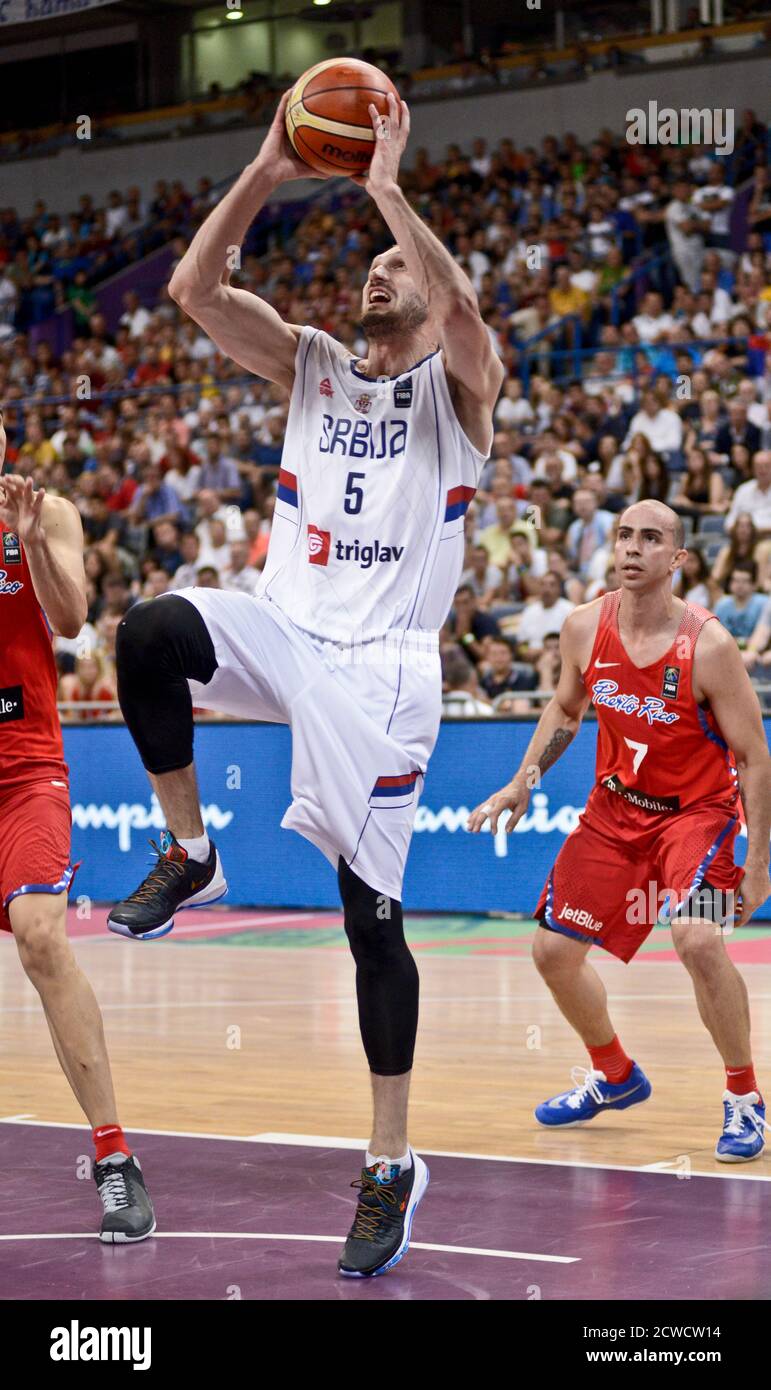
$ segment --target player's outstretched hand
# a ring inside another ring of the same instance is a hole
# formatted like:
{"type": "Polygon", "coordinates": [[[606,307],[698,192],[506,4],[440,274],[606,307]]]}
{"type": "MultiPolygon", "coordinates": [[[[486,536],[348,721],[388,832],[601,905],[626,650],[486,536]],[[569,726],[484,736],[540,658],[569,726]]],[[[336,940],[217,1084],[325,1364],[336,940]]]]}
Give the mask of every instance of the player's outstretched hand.
{"type": "Polygon", "coordinates": [[[410,114],[406,103],[389,93],[387,97],[388,115],[381,115],[375,105],[370,103],[368,109],[375,135],[375,148],[367,173],[351,176],[354,182],[364,187],[374,197],[380,188],[387,188],[398,181],[399,164],[408,140],[410,129],[410,114]]]}
{"type": "Polygon", "coordinates": [[[24,545],[28,547],[44,537],[41,521],[45,490],[41,488],[34,492],[31,478],[25,478],[20,475],[10,474],[0,478],[0,521],[9,529],[17,534],[24,545]]]}
{"type": "Polygon", "coordinates": [[[507,834],[511,833],[526,810],[529,802],[530,790],[522,780],[515,778],[512,782],[488,798],[471,812],[466,827],[472,833],[479,832],[487,819],[493,834],[497,833],[499,819],[505,812],[511,812],[505,827],[507,834]]]}
{"type": "Polygon", "coordinates": [[[734,928],[745,926],[754,913],[771,895],[771,882],[768,864],[747,862],[743,877],[737,890],[737,895],[740,900],[740,909],[734,922],[734,928]]]}
{"type": "Polygon", "coordinates": [[[285,182],[304,178],[324,179],[334,175],[317,172],[305,163],[294,151],[286,131],[286,110],[293,88],[289,88],[282,96],[270,127],[257,156],[258,162],[265,167],[270,174],[276,187],[285,182]]]}

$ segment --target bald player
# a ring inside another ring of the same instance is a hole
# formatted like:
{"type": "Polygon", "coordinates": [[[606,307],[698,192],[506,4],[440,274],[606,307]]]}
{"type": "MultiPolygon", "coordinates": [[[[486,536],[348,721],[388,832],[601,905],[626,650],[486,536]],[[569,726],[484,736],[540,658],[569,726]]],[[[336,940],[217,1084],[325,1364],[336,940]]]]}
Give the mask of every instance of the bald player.
{"type": "Polygon", "coordinates": [[[628,963],[658,921],[670,923],[675,949],[692,978],[699,1012],[725,1065],[724,1122],[715,1157],[727,1163],[757,1158],[764,1145],[765,1110],[752,1062],[747,989],[725,949],[723,931],[745,923],[770,895],[771,764],[758,701],[734,639],[711,612],[672,595],[672,575],[686,558],[682,520],[664,503],[646,500],[630,506],[621,515],[614,555],[621,588],[576,609],[564,623],[560,641],[562,668],[557,690],[542,715],[521,766],[512,781],[471,813],[468,829],[478,833],[487,818],[494,833],[504,812],[511,812],[505,829],[510,834],[527,809],[531,788],[573,741],[590,700],[598,719],[596,779],[576,828],[567,838],[549,874],[536,908],[535,962],[563,1014],[589,1050],[591,1069],[574,1068],[573,1088],[537,1106],[537,1121],[551,1127],[587,1121],[606,1109],[624,1109],[648,1099],[652,1086],[640,1067],[625,1052],[609,1016],[605,987],[587,957],[594,944],[628,963]],[[749,841],[744,869],[734,865],[733,847],[739,827],[742,799],[749,841]]]}

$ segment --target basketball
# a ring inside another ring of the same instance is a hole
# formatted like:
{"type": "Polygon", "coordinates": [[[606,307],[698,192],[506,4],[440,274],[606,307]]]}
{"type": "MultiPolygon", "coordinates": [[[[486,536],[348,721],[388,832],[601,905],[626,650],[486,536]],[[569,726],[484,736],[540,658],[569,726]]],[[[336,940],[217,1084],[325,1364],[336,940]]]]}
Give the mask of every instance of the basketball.
{"type": "Polygon", "coordinates": [[[309,69],[297,80],[286,109],[286,129],[297,156],[320,174],[366,172],[372,157],[375,137],[368,108],[372,102],[383,116],[388,113],[387,96],[391,92],[399,101],[399,94],[390,79],[377,67],[354,58],[324,60],[309,69]]]}

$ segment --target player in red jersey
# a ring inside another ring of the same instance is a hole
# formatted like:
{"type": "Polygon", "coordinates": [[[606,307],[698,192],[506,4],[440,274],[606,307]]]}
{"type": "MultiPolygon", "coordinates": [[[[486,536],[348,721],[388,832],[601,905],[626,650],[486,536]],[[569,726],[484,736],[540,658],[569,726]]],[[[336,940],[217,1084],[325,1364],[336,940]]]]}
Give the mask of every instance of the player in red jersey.
{"type": "MultiPolygon", "coordinates": [[[[112,1243],[144,1239],[155,1229],[153,1210],[137,1160],[132,1155],[119,1124],[100,1011],[91,987],[76,961],[66,936],[67,893],[74,871],[70,858],[71,822],[68,775],[56,705],[57,676],[51,638],[52,629],[68,637],[77,636],[87,616],[82,527],[76,508],[68,501],[33,491],[31,480],[11,475],[0,477],[0,835],[0,929],[13,932],[24,969],[39,994],[61,1067],[92,1127],[96,1153],[94,1174],[103,1206],[101,1240],[112,1243]]],[[[5,456],[6,438],[0,411],[0,474],[5,456]]]]}
{"type": "Polygon", "coordinates": [[[700,1015],[725,1063],[724,1128],[715,1153],[722,1161],[747,1161],[762,1152],[765,1111],[752,1066],[747,989],[725,950],[724,929],[745,923],[770,894],[771,764],[759,704],[735,641],[711,612],[673,596],[671,577],[686,558],[682,523],[672,509],[657,501],[640,501],[623,511],[614,555],[621,588],[574,610],[561,633],[562,668],[557,690],[544,711],[518,771],[510,783],[471,813],[468,828],[477,833],[488,818],[493,833],[507,810],[509,834],[527,809],[531,789],[574,739],[590,700],[599,720],[595,781],[579,823],[558,854],[536,907],[535,962],[561,1010],[590,1052],[591,1070],[574,1069],[574,1088],[538,1106],[535,1118],[549,1126],[583,1122],[606,1108],[624,1109],[649,1097],[651,1086],[640,1067],[626,1055],[609,1017],[605,987],[586,957],[594,943],[628,963],[659,919],[670,922],[675,949],[692,977],[700,1015]],[[734,864],[733,847],[739,827],[742,799],[749,841],[744,869],[734,864]]]}

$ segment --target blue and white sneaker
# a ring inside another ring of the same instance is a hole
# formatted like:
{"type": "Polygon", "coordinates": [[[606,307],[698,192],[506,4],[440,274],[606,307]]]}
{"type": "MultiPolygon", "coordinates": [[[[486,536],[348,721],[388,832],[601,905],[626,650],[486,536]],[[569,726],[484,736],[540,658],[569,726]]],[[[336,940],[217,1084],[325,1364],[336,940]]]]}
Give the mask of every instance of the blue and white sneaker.
{"type": "Polygon", "coordinates": [[[723,1095],[724,1111],[724,1129],[715,1149],[715,1157],[722,1162],[743,1162],[752,1160],[761,1154],[765,1143],[763,1131],[767,1126],[765,1116],[765,1106],[756,1090],[740,1096],[726,1090],[723,1095]]]}
{"type": "Polygon", "coordinates": [[[652,1088],[649,1080],[635,1062],[629,1076],[625,1081],[615,1084],[608,1082],[603,1071],[574,1067],[571,1072],[574,1088],[558,1095],[539,1105],[534,1112],[539,1123],[547,1127],[576,1125],[589,1121],[603,1109],[624,1109],[646,1100],[651,1094],[652,1088]]]}

